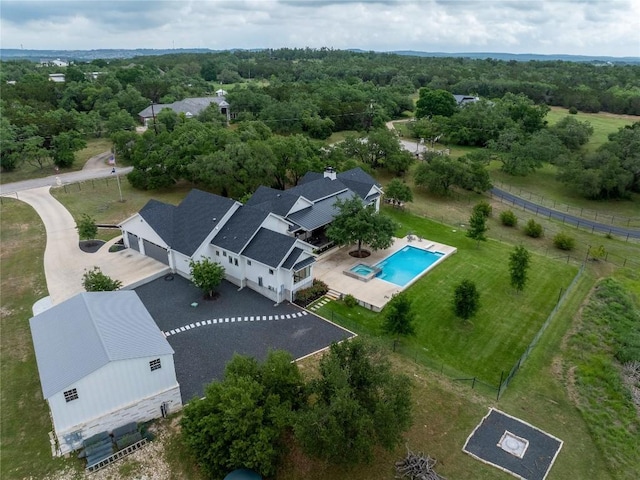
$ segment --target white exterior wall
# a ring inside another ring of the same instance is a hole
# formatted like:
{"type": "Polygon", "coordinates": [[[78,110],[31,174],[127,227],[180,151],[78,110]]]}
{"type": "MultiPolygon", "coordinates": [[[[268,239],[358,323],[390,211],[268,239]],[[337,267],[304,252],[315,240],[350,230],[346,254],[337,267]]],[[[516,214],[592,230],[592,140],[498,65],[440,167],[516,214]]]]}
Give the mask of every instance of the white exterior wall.
{"type": "MultiPolygon", "coordinates": [[[[48,399],[56,434],[60,438],[66,433],[86,429],[91,425],[104,423],[101,419],[107,415],[122,409],[132,409],[129,416],[142,415],[140,402],[145,399],[151,399],[167,392],[172,392],[165,395],[172,402],[169,409],[174,410],[181,408],[179,388],[175,373],[173,354],[154,357],[146,357],[112,362],[64,389],[66,391],[75,388],[78,394],[78,399],[69,402],[65,402],[63,390],[48,399]],[[158,358],[161,362],[161,368],[151,372],[149,362],[158,358]]],[[[160,401],[156,404],[157,414],[147,419],[160,417],[160,401]]]]}
{"type": "Polygon", "coordinates": [[[266,217],[261,226],[269,230],[277,232],[283,234],[288,235],[290,223],[286,221],[281,217],[271,214],[266,217]]]}
{"type": "Polygon", "coordinates": [[[298,199],[287,214],[291,214],[313,205],[313,203],[303,197],[299,197],[298,199]]]}
{"type": "Polygon", "coordinates": [[[170,253],[172,266],[173,270],[177,273],[187,278],[190,278],[190,267],[189,265],[190,261],[190,257],[187,256],[176,251],[172,250],[170,253]]]}
{"type": "MultiPolygon", "coordinates": [[[[125,243],[128,247],[128,239],[125,232],[130,232],[136,235],[141,239],[145,239],[155,244],[164,248],[170,248],[162,239],[140,215],[137,214],[120,225],[125,243]]],[[[142,240],[140,243],[140,249],[142,252],[142,240]]]]}

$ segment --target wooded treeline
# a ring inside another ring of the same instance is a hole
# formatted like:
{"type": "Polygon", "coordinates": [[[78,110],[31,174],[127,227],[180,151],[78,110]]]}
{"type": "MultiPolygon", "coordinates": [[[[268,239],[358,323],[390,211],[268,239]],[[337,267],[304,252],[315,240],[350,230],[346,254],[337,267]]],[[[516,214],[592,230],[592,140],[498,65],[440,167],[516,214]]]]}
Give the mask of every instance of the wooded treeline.
{"type": "Polygon", "coordinates": [[[168,55],[109,61],[99,60],[62,67],[42,66],[24,61],[2,62],[0,74],[0,127],[3,141],[0,151],[0,164],[6,173],[24,162],[41,168],[51,162],[62,168],[72,165],[75,151],[83,147],[87,138],[110,136],[119,159],[136,167],[130,179],[138,188],[160,188],[183,179],[240,199],[261,183],[279,188],[294,184],[309,169],[316,170],[329,163],[341,169],[359,164],[370,169],[383,168],[396,175],[405,175],[414,159],[383,126],[385,121],[412,114],[416,91],[421,92],[416,115],[423,118],[411,125],[416,137],[453,144],[483,147],[483,151],[445,162],[429,153],[416,173],[416,184],[444,195],[453,186],[484,191],[490,184],[484,167],[490,159],[501,159],[505,172],[522,176],[548,162],[559,166],[562,180],[582,189],[592,198],[622,197],[639,190],[637,148],[638,127],[618,134],[612,141],[617,144],[591,154],[582,151],[593,129],[572,116],[549,128],[544,119],[550,105],[559,105],[578,110],[640,114],[640,65],[602,65],[558,61],[526,62],[418,57],[321,49],[285,49],[277,50],[168,55]],[[213,106],[190,120],[167,109],[157,113],[155,129],[142,135],[133,134],[138,112],[152,103],[169,103],[189,97],[212,95],[223,86],[234,117],[230,128],[213,106]],[[328,149],[322,141],[339,131],[358,131],[337,148],[328,149]],[[479,96],[481,101],[459,108],[452,104],[451,93],[479,96]],[[423,103],[423,94],[439,97],[449,106],[430,113],[423,103]],[[65,83],[50,82],[48,73],[65,73],[65,83]]]}

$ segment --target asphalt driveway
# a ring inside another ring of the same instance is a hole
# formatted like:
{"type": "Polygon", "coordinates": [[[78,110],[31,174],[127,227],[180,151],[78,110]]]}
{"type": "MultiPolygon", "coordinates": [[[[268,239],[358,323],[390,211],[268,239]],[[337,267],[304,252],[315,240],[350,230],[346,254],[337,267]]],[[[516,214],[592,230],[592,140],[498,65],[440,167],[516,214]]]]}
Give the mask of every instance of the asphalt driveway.
{"type": "Polygon", "coordinates": [[[222,378],[225,366],[235,353],[251,356],[263,361],[270,349],[282,349],[291,353],[294,358],[299,358],[329,346],[333,342],[352,337],[352,333],[298,307],[285,302],[277,306],[270,300],[247,288],[241,290],[225,280],[218,289],[219,297],[213,301],[203,300],[202,293],[184,278],[174,275],[168,279],[160,278],[135,289],[144,304],[175,351],[174,360],[177,379],[180,384],[183,404],[195,397],[203,397],[205,385],[222,378]]]}

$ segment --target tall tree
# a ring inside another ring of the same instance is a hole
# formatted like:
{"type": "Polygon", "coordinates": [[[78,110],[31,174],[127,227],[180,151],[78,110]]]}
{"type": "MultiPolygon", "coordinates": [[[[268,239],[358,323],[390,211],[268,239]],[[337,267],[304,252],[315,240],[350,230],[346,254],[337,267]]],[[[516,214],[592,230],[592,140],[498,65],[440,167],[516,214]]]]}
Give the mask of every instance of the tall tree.
{"type": "Polygon", "coordinates": [[[53,138],[52,142],[53,146],[53,160],[56,166],[63,168],[67,168],[73,165],[75,158],[75,152],[85,147],[87,143],[75,132],[63,132],[53,138]]]}
{"type": "Polygon", "coordinates": [[[327,230],[327,237],[337,244],[343,246],[358,243],[357,256],[362,257],[362,244],[366,244],[374,250],[389,248],[393,243],[393,236],[396,226],[394,222],[387,216],[377,213],[373,207],[364,205],[360,197],[355,196],[350,199],[337,200],[334,206],[339,212],[327,230]]]}
{"type": "Polygon", "coordinates": [[[470,318],[475,315],[480,305],[479,301],[480,295],[474,282],[465,278],[464,280],[457,285],[454,291],[453,303],[453,307],[455,315],[465,320],[470,318]]]}
{"type": "Polygon", "coordinates": [[[88,214],[84,213],[76,224],[76,228],[78,231],[79,236],[81,240],[88,240],[96,238],[98,232],[98,228],[95,222],[95,219],[88,214]]]}
{"type": "Polygon", "coordinates": [[[404,182],[398,178],[393,178],[385,187],[385,197],[388,199],[392,199],[401,202],[409,202],[413,201],[413,195],[410,187],[404,182]]]}
{"type": "Polygon", "coordinates": [[[467,232],[467,237],[477,241],[477,247],[481,241],[486,241],[486,236],[485,234],[488,229],[486,222],[486,217],[482,211],[478,209],[474,209],[470,217],[469,222],[469,228],[467,232]]]}
{"type": "Polygon", "coordinates": [[[448,91],[439,89],[437,90],[433,90],[426,88],[421,88],[419,92],[419,98],[416,104],[416,117],[419,118],[435,116],[439,116],[450,117],[457,111],[457,103],[453,95],[448,91]]]}
{"type": "Polygon", "coordinates": [[[415,330],[414,321],[416,314],[411,301],[404,291],[393,296],[385,308],[385,314],[382,327],[384,332],[394,337],[393,344],[393,350],[395,351],[397,342],[400,337],[411,336],[415,335],[415,330]]]}
{"type": "Polygon", "coordinates": [[[191,278],[194,285],[202,290],[210,298],[214,296],[214,291],[224,278],[225,270],[223,266],[216,262],[211,261],[209,258],[205,257],[198,261],[190,260],[190,268],[191,278]]]}
{"type": "Polygon", "coordinates": [[[204,398],[192,400],[185,408],[181,423],[183,436],[185,443],[211,478],[221,478],[230,471],[239,468],[250,468],[265,476],[271,477],[275,474],[283,448],[283,438],[292,421],[292,411],[302,404],[303,382],[298,368],[290,354],[279,351],[271,351],[261,366],[255,360],[237,355],[227,364],[223,380],[211,383],[206,389],[204,398]]]}
{"type": "Polygon", "coordinates": [[[307,454],[339,464],[352,465],[371,460],[376,446],[391,450],[401,442],[403,432],[411,425],[411,390],[409,377],[391,371],[390,363],[380,350],[358,339],[338,344],[334,343],[320,361],[320,377],[309,384],[309,390],[313,400],[297,417],[294,429],[296,437],[307,454]]]}
{"type": "Polygon", "coordinates": [[[530,253],[524,246],[520,245],[515,247],[509,258],[509,268],[511,281],[511,285],[518,291],[522,291],[527,283],[528,277],[528,272],[530,265],[530,253]]]}

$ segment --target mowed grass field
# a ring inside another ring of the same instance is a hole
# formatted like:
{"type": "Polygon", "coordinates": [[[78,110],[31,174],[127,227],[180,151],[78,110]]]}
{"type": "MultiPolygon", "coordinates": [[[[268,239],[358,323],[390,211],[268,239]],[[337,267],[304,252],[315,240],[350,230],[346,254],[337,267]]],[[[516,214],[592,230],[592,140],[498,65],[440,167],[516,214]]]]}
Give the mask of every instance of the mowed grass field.
{"type": "MultiPolygon", "coordinates": [[[[496,241],[475,242],[465,236],[466,231],[418,217],[405,212],[389,209],[386,213],[391,215],[400,226],[397,236],[401,237],[411,232],[424,238],[423,242],[434,241],[457,247],[457,253],[444,261],[406,290],[416,309],[416,335],[401,342],[433,364],[440,364],[457,372],[467,378],[476,377],[484,382],[497,387],[502,374],[506,375],[525,350],[557,302],[563,290],[569,286],[578,271],[577,266],[539,255],[532,255],[528,284],[523,292],[516,292],[510,285],[508,261],[513,246],[496,241]],[[454,289],[465,278],[475,283],[480,293],[481,307],[475,317],[467,321],[457,318],[452,311],[452,300],[454,289]]],[[[351,316],[349,310],[336,304],[337,313],[362,324],[366,333],[379,335],[384,314],[376,315],[356,308],[351,316]]],[[[333,303],[324,308],[331,310],[333,303]]],[[[335,322],[341,322],[336,315],[335,322]]]]}
{"type": "MultiPolygon", "coordinates": [[[[0,183],[3,184],[21,181],[29,179],[45,177],[56,174],[53,163],[50,160],[42,169],[27,163],[21,163],[13,172],[3,172],[0,178],[0,183]]],[[[81,170],[88,159],[96,155],[109,151],[112,146],[112,142],[108,138],[87,139],[87,146],[83,149],[75,153],[75,161],[71,168],[59,170],[62,173],[81,170]]]]}

